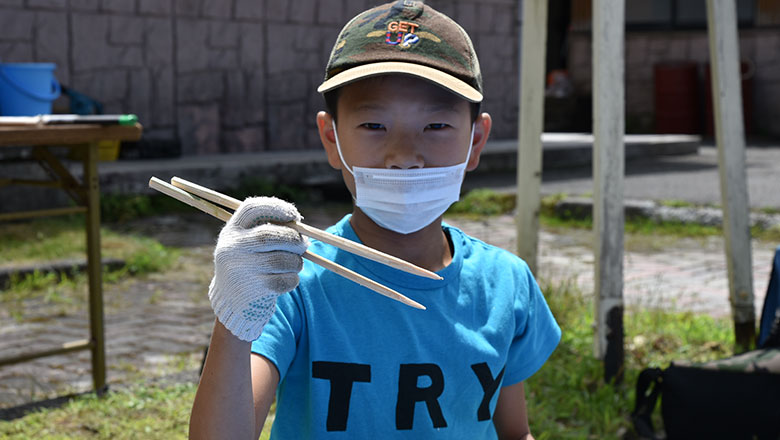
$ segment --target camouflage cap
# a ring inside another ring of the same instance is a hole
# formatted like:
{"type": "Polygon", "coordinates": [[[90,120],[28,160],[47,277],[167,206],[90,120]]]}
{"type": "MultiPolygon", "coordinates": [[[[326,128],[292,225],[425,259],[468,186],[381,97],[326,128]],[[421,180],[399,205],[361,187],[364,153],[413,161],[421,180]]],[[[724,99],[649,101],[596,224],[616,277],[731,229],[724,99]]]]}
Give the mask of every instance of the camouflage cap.
{"type": "Polygon", "coordinates": [[[482,102],[482,80],[478,59],[469,36],[456,22],[420,1],[399,0],[364,11],[347,23],[339,34],[327,64],[324,82],[318,87],[318,92],[324,93],[363,78],[394,73],[416,76],[439,85],[471,102],[482,102]]]}

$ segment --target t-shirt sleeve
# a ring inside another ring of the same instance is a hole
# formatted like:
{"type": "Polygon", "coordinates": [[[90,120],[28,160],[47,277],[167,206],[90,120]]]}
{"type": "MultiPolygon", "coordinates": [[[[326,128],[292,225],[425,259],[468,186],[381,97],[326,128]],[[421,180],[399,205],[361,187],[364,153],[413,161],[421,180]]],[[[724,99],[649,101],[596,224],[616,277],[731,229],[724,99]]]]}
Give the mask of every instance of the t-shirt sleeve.
{"type": "Polygon", "coordinates": [[[514,338],[510,346],[503,386],[507,386],[523,381],[532,375],[543,365],[559,343],[561,336],[561,331],[550,310],[539,287],[527,266],[523,265],[524,269],[522,274],[518,278],[518,288],[514,303],[516,328],[514,338]]]}
{"type": "Polygon", "coordinates": [[[297,344],[302,330],[302,321],[298,299],[298,289],[282,296],[277,299],[276,310],[270,321],[266,324],[260,337],[253,342],[251,348],[252,352],[264,356],[275,364],[281,378],[284,377],[294,358],[297,344]]]}

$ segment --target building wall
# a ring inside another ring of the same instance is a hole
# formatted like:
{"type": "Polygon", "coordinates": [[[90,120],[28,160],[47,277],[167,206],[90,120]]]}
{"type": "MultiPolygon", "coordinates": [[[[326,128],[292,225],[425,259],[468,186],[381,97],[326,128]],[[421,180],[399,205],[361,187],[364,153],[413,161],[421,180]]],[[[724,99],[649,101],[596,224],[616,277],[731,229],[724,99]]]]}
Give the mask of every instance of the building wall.
{"type": "MultiPolygon", "coordinates": [[[[5,62],[56,62],[56,75],[62,83],[104,103],[106,113],[136,113],[145,128],[145,139],[180,139],[184,155],[320,148],[314,120],[316,112],[324,107],[316,88],[322,79],[329,52],[342,25],[354,15],[380,1],[349,0],[0,0],[0,61],[5,62]]],[[[494,138],[516,137],[518,82],[518,2],[511,0],[431,0],[427,3],[457,20],[470,33],[479,54],[485,82],[485,110],[494,115],[494,138]]]]}
{"type": "MultiPolygon", "coordinates": [[[[654,105],[654,65],[660,62],[685,60],[699,63],[700,90],[704,94],[704,66],[709,60],[708,36],[705,30],[697,31],[683,31],[627,32],[625,45],[626,101],[626,122],[628,132],[653,132],[655,112],[654,105]]],[[[752,107],[750,124],[754,135],[780,137],[780,126],[775,115],[780,114],[780,29],[776,28],[739,29],[741,59],[752,65],[752,107]]],[[[587,95],[591,94],[592,68],[591,63],[592,53],[590,32],[571,32],[568,60],[569,72],[578,94],[587,95]]],[[[704,116],[704,99],[702,99],[701,112],[704,116]]]]}

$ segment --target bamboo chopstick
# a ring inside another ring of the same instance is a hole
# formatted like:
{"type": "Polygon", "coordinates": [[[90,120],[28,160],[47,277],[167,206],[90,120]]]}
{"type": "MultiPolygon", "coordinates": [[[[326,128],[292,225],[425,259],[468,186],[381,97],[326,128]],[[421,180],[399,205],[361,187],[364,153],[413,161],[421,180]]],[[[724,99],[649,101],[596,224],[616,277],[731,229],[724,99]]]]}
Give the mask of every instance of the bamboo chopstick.
{"type": "Polygon", "coordinates": [[[150,187],[188,205],[196,208],[226,222],[232,217],[231,213],[222,208],[212,204],[202,199],[173,186],[166,182],[152,176],[149,182],[150,187]]]}
{"type": "MultiPolygon", "coordinates": [[[[329,270],[353,281],[380,294],[415,308],[425,310],[424,306],[412,300],[398,292],[337,264],[318,255],[305,251],[303,257],[329,270]]],[[[198,209],[224,221],[229,220],[232,214],[225,210],[211,203],[159,179],[153,176],[148,183],[150,187],[184,203],[198,209]]],[[[221,195],[223,198],[228,196],[221,195]]]]}
{"type": "MultiPolygon", "coordinates": [[[[300,233],[311,237],[349,252],[397,269],[405,272],[424,277],[437,280],[444,279],[437,274],[398,258],[361,244],[296,221],[287,224],[300,233]]],[[[170,181],[172,185],[205,199],[236,210],[240,204],[239,200],[177,177],[173,177],[170,181]]]]}

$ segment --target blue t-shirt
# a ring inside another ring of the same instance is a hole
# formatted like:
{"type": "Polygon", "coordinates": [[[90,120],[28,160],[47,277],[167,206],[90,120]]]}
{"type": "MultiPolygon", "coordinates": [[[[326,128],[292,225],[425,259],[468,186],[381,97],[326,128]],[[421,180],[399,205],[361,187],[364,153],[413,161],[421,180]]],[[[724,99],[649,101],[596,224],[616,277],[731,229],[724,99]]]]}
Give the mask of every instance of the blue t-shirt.
{"type": "MultiPolygon", "coordinates": [[[[427,439],[436,436],[440,438],[496,439],[491,419],[500,387],[522,382],[541,367],[560,340],[560,331],[526,263],[510,253],[470,237],[456,228],[444,225],[454,250],[452,263],[438,273],[444,280],[432,280],[401,272],[317,241],[311,243],[309,250],[377,281],[428,307],[420,311],[375,293],[306,260],[298,288],[278,299],[276,312],[258,340],[252,343],[252,351],[267,358],[277,366],[281,378],[277,393],[276,416],[270,437],[283,439],[400,437],[427,439]]],[[[328,231],[354,241],[359,241],[346,217],[328,231]]]]}

